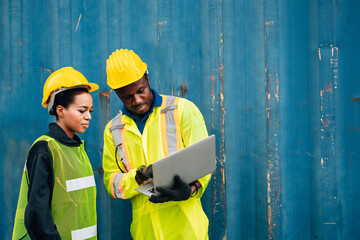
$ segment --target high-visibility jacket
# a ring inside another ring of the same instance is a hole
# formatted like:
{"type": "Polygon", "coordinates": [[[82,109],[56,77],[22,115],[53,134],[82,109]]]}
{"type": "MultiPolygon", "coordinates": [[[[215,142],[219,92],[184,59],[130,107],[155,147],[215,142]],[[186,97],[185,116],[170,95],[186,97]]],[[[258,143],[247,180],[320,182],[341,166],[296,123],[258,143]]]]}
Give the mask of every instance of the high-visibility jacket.
{"type": "Polygon", "coordinates": [[[162,105],[154,108],[147,120],[142,134],[140,133],[134,120],[126,115],[119,114],[107,124],[104,134],[103,162],[104,176],[104,182],[108,192],[113,198],[132,199],[133,220],[131,226],[131,234],[134,239],[208,239],[208,219],[203,210],[200,199],[209,182],[211,175],[198,179],[202,186],[196,195],[185,201],[173,201],[155,204],[149,201],[147,196],[138,193],[135,189],[139,186],[135,180],[136,170],[139,166],[151,164],[173,152],[181,149],[207,137],[208,135],[203,117],[197,107],[191,102],[182,98],[162,95],[162,105]],[[121,136],[113,139],[112,131],[119,131],[121,136]],[[115,160],[115,147],[117,151],[117,157],[115,160]]]}
{"type": "MultiPolygon", "coordinates": [[[[54,222],[60,235],[61,239],[97,239],[96,193],[95,181],[91,165],[82,144],[77,147],[71,146],[67,146],[44,134],[36,140],[34,144],[38,141],[46,141],[52,156],[53,162],[54,177],[55,181],[52,196],[51,207],[51,211],[54,222]]],[[[29,239],[24,223],[24,215],[27,204],[28,186],[28,174],[25,166],[22,178],[13,234],[13,239],[21,239],[25,236],[29,239]]]]}

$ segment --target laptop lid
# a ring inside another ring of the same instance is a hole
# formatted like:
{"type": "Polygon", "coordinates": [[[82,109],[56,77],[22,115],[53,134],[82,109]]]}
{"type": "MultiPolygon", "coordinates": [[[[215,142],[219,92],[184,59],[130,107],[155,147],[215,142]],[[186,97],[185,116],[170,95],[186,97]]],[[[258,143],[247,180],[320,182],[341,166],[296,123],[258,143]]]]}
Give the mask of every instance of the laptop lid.
{"type": "Polygon", "coordinates": [[[204,139],[159,160],[152,164],[153,170],[153,181],[147,184],[143,185],[135,189],[144,194],[150,196],[155,193],[156,195],[156,187],[165,187],[172,188],[174,183],[173,179],[175,175],[179,175],[183,181],[189,184],[202,177],[216,170],[215,136],[214,134],[204,139]]]}

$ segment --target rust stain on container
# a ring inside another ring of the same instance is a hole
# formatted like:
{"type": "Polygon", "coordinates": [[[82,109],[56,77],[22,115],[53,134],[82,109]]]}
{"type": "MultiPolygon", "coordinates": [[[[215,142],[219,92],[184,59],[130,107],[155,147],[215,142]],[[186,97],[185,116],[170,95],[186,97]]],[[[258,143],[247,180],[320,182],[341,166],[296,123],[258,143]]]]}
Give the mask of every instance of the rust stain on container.
{"type": "Polygon", "coordinates": [[[277,30],[274,21],[266,21],[265,24],[265,99],[266,112],[267,140],[266,150],[267,154],[267,198],[268,230],[267,228],[268,235],[268,239],[275,239],[280,229],[279,224],[281,220],[281,204],[280,197],[281,193],[280,176],[279,130],[280,125],[279,118],[279,106],[280,98],[279,79],[277,71],[277,62],[273,55],[272,50],[277,47],[277,35],[276,37],[277,30]]]}
{"type": "Polygon", "coordinates": [[[320,91],[320,96],[323,96],[324,93],[327,92],[333,93],[333,90],[332,83],[330,83],[326,86],[325,87],[325,88],[320,91]]]}
{"type": "MultiPolygon", "coordinates": [[[[223,64],[221,61],[219,69],[220,83],[221,88],[220,91],[220,98],[222,103],[222,107],[224,105],[223,103],[224,99],[224,95],[223,82],[223,64]]],[[[223,112],[225,115],[225,109],[222,110],[224,110],[223,112]]]]}
{"type": "Polygon", "coordinates": [[[99,107],[100,113],[99,112],[100,118],[100,124],[101,128],[104,128],[107,123],[110,119],[110,93],[112,92],[112,88],[110,91],[103,91],[99,92],[99,103],[100,103],[99,107]]]}
{"type": "Polygon", "coordinates": [[[180,96],[183,97],[185,96],[187,92],[187,88],[186,83],[187,82],[183,81],[183,84],[180,85],[180,96]]]}
{"type": "Polygon", "coordinates": [[[45,72],[43,71],[48,71],[51,75],[53,72],[53,70],[45,68],[43,65],[42,67],[40,67],[43,73],[45,72]]]}
{"type": "Polygon", "coordinates": [[[103,172],[103,168],[101,167],[97,168],[99,169],[92,170],[95,172],[99,172],[99,173],[103,172]]]}
{"type": "MultiPolygon", "coordinates": [[[[210,126],[214,129],[216,123],[216,127],[219,131],[217,146],[219,150],[217,154],[217,172],[213,175],[214,179],[213,184],[213,206],[214,204],[213,212],[214,216],[217,215],[221,219],[226,219],[226,200],[225,198],[226,194],[225,189],[226,185],[225,166],[226,159],[225,152],[225,113],[224,100],[223,77],[223,41],[222,24],[222,20],[223,19],[219,18],[220,25],[219,38],[219,57],[218,55],[219,62],[214,74],[210,75],[211,85],[212,121],[210,126]],[[219,93],[216,92],[218,85],[219,87],[219,93]],[[216,80],[219,80],[219,85],[214,84],[218,84],[216,80]]],[[[222,226],[226,233],[226,226],[223,221],[222,226]]],[[[226,234],[222,237],[226,240],[226,234]]]]}
{"type": "Polygon", "coordinates": [[[216,75],[211,75],[210,77],[212,86],[211,84],[211,96],[212,96],[216,95],[214,93],[214,85],[216,77],[216,75]]]}
{"type": "Polygon", "coordinates": [[[271,228],[270,230],[271,226],[271,209],[270,200],[268,200],[268,219],[269,231],[271,231],[271,228]]]}
{"type": "Polygon", "coordinates": [[[161,34],[162,27],[167,25],[167,21],[160,21],[159,19],[158,24],[158,46],[162,45],[161,44],[161,38],[162,32],[161,34]]]}
{"type": "Polygon", "coordinates": [[[109,91],[103,91],[99,92],[99,95],[105,96],[106,98],[110,99],[110,94],[112,90],[112,89],[109,91]]]}
{"type": "Polygon", "coordinates": [[[158,25],[160,26],[167,25],[167,21],[158,21],[158,25]]]}
{"type": "MultiPolygon", "coordinates": [[[[223,35],[222,22],[222,18],[219,19],[220,23],[220,32],[219,37],[220,35],[219,50],[219,56],[220,62],[218,70],[219,70],[220,90],[220,110],[221,108],[220,123],[221,121],[220,128],[221,137],[220,144],[220,154],[222,157],[223,162],[223,166],[222,166],[224,169],[225,155],[225,115],[224,98],[223,77],[223,35]]],[[[223,182],[224,186],[225,186],[225,177],[223,182]]],[[[225,192],[225,187],[224,187],[223,191],[225,192]]],[[[224,175],[225,176],[225,172],[224,175]]]]}
{"type": "Polygon", "coordinates": [[[214,88],[216,77],[216,75],[212,75],[210,76],[211,82],[211,94],[212,106],[213,106],[211,110],[212,110],[213,114],[212,113],[211,128],[214,129],[215,129],[214,122],[214,114],[215,98],[214,88]]]}

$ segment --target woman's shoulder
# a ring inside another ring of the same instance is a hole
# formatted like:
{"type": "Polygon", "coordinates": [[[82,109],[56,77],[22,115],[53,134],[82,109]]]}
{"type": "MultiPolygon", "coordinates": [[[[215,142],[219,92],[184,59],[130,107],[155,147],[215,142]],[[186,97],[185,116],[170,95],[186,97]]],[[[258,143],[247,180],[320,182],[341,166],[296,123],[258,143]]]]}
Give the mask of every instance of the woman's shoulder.
{"type": "Polygon", "coordinates": [[[43,168],[48,169],[52,164],[52,156],[49,149],[48,145],[48,141],[45,140],[40,137],[34,143],[30,149],[28,153],[27,160],[27,167],[28,171],[32,171],[38,167],[43,165],[43,168]]]}
{"type": "Polygon", "coordinates": [[[49,141],[54,140],[54,139],[46,135],[42,135],[36,140],[35,141],[31,147],[29,151],[29,158],[30,156],[30,155],[39,154],[39,153],[44,154],[49,154],[48,143],[49,141]]]}

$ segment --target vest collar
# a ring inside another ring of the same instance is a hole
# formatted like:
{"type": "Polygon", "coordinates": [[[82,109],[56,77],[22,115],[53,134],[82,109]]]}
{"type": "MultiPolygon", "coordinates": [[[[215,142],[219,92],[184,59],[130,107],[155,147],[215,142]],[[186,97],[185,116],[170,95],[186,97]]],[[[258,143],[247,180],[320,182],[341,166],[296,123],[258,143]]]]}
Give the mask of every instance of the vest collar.
{"type": "Polygon", "coordinates": [[[73,138],[68,137],[64,130],[57,124],[55,123],[50,123],[49,126],[49,132],[45,135],[47,135],[55,139],[59,142],[65,145],[70,146],[80,146],[82,143],[81,139],[80,139],[75,133],[73,138]]]}

